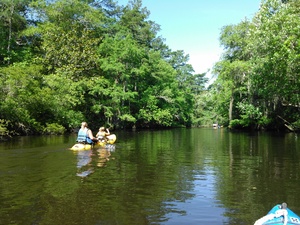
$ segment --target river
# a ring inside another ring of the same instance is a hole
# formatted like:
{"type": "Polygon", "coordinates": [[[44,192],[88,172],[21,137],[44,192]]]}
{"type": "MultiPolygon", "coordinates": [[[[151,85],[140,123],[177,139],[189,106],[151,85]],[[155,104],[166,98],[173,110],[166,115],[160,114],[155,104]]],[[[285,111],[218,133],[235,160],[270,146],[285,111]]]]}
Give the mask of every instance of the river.
{"type": "Polygon", "coordinates": [[[275,204],[286,202],[293,211],[300,214],[300,146],[297,134],[291,133],[285,134],[261,132],[249,133],[231,132],[224,128],[219,129],[207,128],[193,128],[189,129],[179,129],[143,131],[116,131],[117,139],[114,147],[75,152],[68,149],[74,144],[77,135],[26,137],[17,137],[8,142],[0,143],[0,203],[0,224],[29,225],[73,225],[77,224],[88,225],[136,225],[159,224],[163,225],[204,224],[216,225],[225,224],[239,224],[250,225],[269,211],[275,204]]]}

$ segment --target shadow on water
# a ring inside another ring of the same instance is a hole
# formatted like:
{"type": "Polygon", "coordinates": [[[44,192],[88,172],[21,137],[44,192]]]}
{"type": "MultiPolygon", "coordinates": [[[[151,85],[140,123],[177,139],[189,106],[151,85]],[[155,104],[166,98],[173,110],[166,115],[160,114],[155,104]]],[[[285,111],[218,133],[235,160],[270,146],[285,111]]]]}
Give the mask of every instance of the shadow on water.
{"type": "Polygon", "coordinates": [[[229,132],[225,129],[195,128],[191,129],[181,129],[131,132],[119,131],[117,144],[110,148],[102,148],[76,152],[68,150],[77,138],[73,135],[67,136],[21,137],[0,145],[0,199],[1,203],[0,214],[0,224],[132,224],[171,224],[253,224],[255,220],[263,216],[277,203],[286,202],[293,211],[300,213],[298,189],[300,182],[299,143],[297,134],[248,133],[229,132]]]}

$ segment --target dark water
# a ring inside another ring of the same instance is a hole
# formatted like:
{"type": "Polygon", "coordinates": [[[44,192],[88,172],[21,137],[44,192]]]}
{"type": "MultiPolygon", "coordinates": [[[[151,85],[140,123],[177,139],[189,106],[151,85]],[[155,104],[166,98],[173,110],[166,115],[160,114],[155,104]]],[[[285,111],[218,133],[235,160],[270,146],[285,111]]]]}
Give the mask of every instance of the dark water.
{"type": "Polygon", "coordinates": [[[297,134],[243,133],[233,133],[223,129],[195,129],[179,129],[160,131],[116,132],[118,138],[114,148],[77,152],[66,150],[74,144],[75,136],[21,137],[0,145],[0,224],[40,225],[66,225],[70,224],[97,225],[113,225],[117,224],[128,225],[160,224],[164,225],[195,224],[251,224],[270,210],[273,205],[285,201],[295,213],[300,214],[300,146],[297,134]]]}

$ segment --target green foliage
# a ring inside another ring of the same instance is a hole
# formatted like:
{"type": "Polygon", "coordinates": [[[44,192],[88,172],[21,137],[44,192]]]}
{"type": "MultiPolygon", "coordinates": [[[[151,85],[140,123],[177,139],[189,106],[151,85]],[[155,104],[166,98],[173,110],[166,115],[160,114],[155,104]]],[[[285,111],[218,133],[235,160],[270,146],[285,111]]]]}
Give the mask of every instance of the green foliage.
{"type": "Polygon", "coordinates": [[[63,126],[56,123],[47,124],[49,123],[47,123],[45,128],[43,129],[43,133],[48,134],[64,134],[66,130],[63,126]]]}
{"type": "Polygon", "coordinates": [[[25,38],[20,34],[26,27],[28,22],[30,22],[26,20],[26,14],[30,14],[30,8],[28,8],[29,0],[2,0],[0,3],[0,31],[1,29],[0,36],[0,66],[4,66],[12,64],[12,63],[21,61],[26,55],[26,49],[28,49],[27,43],[25,38]]]}
{"type": "Polygon", "coordinates": [[[236,25],[225,26],[222,30],[220,37],[221,44],[225,47],[222,59],[215,65],[213,73],[218,76],[211,90],[213,95],[216,95],[216,110],[219,115],[224,116],[228,115],[228,120],[232,127],[247,127],[251,126],[260,127],[278,128],[281,125],[276,124],[276,117],[280,116],[288,121],[297,121],[298,107],[300,101],[299,96],[300,79],[299,78],[300,71],[299,62],[300,57],[299,36],[298,28],[300,24],[299,17],[300,14],[299,1],[294,0],[283,3],[276,0],[262,1],[260,9],[254,17],[252,21],[243,21],[236,25]],[[222,104],[226,106],[227,110],[220,107],[222,104]]]}
{"type": "Polygon", "coordinates": [[[139,117],[143,119],[142,121],[145,127],[169,127],[172,125],[173,121],[173,116],[168,109],[164,110],[156,107],[153,108],[149,107],[150,108],[142,109],[140,110],[139,117]]]}
{"type": "Polygon", "coordinates": [[[245,115],[242,115],[242,119],[234,119],[230,121],[229,128],[236,129],[251,129],[256,128],[265,129],[269,127],[272,123],[272,120],[264,116],[260,117],[260,119],[256,121],[254,120],[253,120],[245,115]],[[257,128],[255,127],[257,126],[257,128]]]}
{"type": "Polygon", "coordinates": [[[1,119],[9,122],[6,127],[2,124],[3,131],[12,130],[17,134],[27,135],[36,133],[59,134],[78,126],[83,120],[94,126],[105,124],[119,128],[134,127],[170,127],[176,125],[190,126],[194,117],[194,109],[195,99],[203,90],[207,81],[204,74],[193,74],[193,68],[188,63],[188,55],[184,55],[183,51],[172,52],[157,34],[159,26],[152,21],[148,20],[149,11],[142,7],[141,0],[131,1],[126,7],[121,8],[111,1],[96,1],[66,0],[46,1],[42,0],[28,1],[3,1],[0,16],[10,23],[0,22],[0,28],[3,30],[0,43],[0,60],[3,66],[0,70],[0,101],[1,119]],[[27,20],[25,11],[31,14],[35,20],[27,20]],[[7,13],[12,6],[15,10],[12,15],[7,13]]]}
{"type": "Polygon", "coordinates": [[[241,125],[244,127],[250,127],[256,125],[262,116],[262,114],[259,109],[259,108],[254,106],[250,104],[247,104],[240,102],[237,105],[238,110],[239,108],[241,120],[239,120],[241,125]]]}
{"type": "Polygon", "coordinates": [[[300,119],[292,123],[293,127],[295,127],[296,130],[300,130],[300,119]]]}
{"type": "Polygon", "coordinates": [[[228,111],[224,102],[221,101],[221,99],[216,99],[216,97],[223,97],[223,96],[212,94],[214,90],[210,89],[210,91],[206,91],[204,92],[200,95],[196,96],[195,103],[194,112],[193,125],[196,126],[212,126],[212,124],[215,124],[226,125],[227,117],[225,119],[224,116],[228,111]],[[219,113],[222,112],[221,107],[225,108],[223,114],[219,113]]]}
{"type": "Polygon", "coordinates": [[[229,128],[234,129],[240,129],[244,127],[243,122],[241,120],[237,119],[232,119],[234,120],[231,120],[229,124],[229,128]]]}
{"type": "Polygon", "coordinates": [[[113,1],[99,1],[63,0],[47,1],[43,0],[27,1],[16,0],[12,1],[5,0],[0,3],[0,119],[7,122],[0,122],[1,132],[12,131],[16,134],[51,133],[61,133],[64,129],[71,130],[84,120],[95,126],[108,124],[117,128],[140,127],[202,126],[217,123],[234,127],[276,127],[278,115],[296,126],[299,120],[300,58],[299,26],[300,4],[297,0],[284,1],[270,0],[262,1],[261,8],[251,21],[245,20],[235,25],[223,26],[220,36],[220,42],[224,49],[221,60],[214,67],[213,74],[217,76],[215,82],[206,90],[207,79],[204,74],[195,74],[192,67],[188,62],[190,57],[181,50],[171,51],[161,37],[157,37],[159,26],[148,19],[150,12],[142,6],[142,0],[130,1],[126,7],[119,7],[113,1]]]}
{"type": "Polygon", "coordinates": [[[120,120],[123,121],[129,122],[134,124],[136,121],[136,117],[135,119],[132,115],[128,114],[122,114],[124,115],[120,116],[120,120]]]}
{"type": "Polygon", "coordinates": [[[9,136],[10,133],[8,129],[8,122],[10,121],[5,121],[4,119],[0,119],[0,136],[9,136]]]}
{"type": "Polygon", "coordinates": [[[298,103],[297,93],[299,89],[299,58],[300,50],[298,41],[300,37],[296,27],[299,26],[299,9],[297,10],[293,7],[293,3],[281,4],[275,1],[267,1],[263,6],[261,10],[254,19],[254,25],[257,27],[251,31],[251,37],[252,43],[250,47],[253,49],[253,53],[258,56],[253,60],[255,64],[253,80],[261,96],[267,100],[272,101],[271,107],[277,107],[284,101],[294,104],[298,103]]]}
{"type": "Polygon", "coordinates": [[[154,22],[146,20],[150,14],[150,13],[146,8],[142,8],[142,0],[136,0],[132,1],[129,1],[128,5],[123,9],[123,13],[121,17],[119,22],[120,28],[123,31],[121,32],[130,33],[132,36],[137,42],[141,47],[151,47],[151,43],[154,39],[159,28],[158,27],[154,22]]]}
{"type": "Polygon", "coordinates": [[[273,122],[271,118],[269,118],[266,116],[261,116],[258,122],[258,125],[263,128],[265,128],[269,127],[272,123],[273,122]]]}
{"type": "Polygon", "coordinates": [[[39,67],[35,65],[30,66],[25,64],[20,63],[4,68],[0,69],[1,79],[1,87],[2,91],[1,95],[2,104],[0,105],[1,113],[3,118],[10,121],[11,126],[15,127],[14,129],[19,133],[23,133],[28,134],[39,130],[39,123],[35,118],[36,113],[38,113],[42,105],[40,98],[42,97],[41,92],[40,86],[42,81],[42,78],[39,72],[39,67]]]}

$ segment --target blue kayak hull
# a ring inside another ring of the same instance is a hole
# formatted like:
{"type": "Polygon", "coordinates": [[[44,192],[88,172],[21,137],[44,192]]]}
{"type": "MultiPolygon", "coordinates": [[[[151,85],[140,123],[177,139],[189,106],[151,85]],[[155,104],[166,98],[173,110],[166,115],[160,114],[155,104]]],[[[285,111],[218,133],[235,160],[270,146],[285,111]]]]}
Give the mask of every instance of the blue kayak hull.
{"type": "MultiPolygon", "coordinates": [[[[284,216],[274,217],[271,220],[270,218],[281,210],[282,210],[281,205],[278,204],[271,209],[266,216],[257,221],[256,221],[255,225],[283,225],[284,223],[284,216]],[[268,218],[269,216],[269,220],[268,218]],[[265,221],[266,220],[268,221],[265,221]]],[[[300,218],[298,215],[288,208],[284,209],[287,211],[287,221],[286,225],[300,225],[300,218]]]]}

